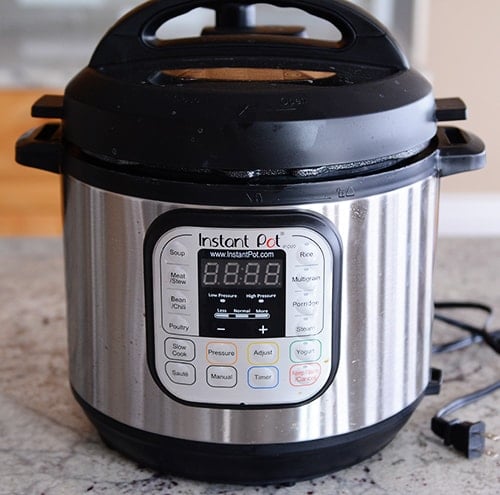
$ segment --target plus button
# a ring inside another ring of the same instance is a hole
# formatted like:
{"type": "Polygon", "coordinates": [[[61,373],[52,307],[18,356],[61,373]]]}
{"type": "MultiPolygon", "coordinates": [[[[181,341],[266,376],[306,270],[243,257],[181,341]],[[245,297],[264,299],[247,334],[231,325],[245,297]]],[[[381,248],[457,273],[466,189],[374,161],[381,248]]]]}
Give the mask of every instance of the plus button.
{"type": "Polygon", "coordinates": [[[269,331],[269,329],[263,325],[262,326],[262,327],[257,330],[263,335],[267,332],[269,331]]]}

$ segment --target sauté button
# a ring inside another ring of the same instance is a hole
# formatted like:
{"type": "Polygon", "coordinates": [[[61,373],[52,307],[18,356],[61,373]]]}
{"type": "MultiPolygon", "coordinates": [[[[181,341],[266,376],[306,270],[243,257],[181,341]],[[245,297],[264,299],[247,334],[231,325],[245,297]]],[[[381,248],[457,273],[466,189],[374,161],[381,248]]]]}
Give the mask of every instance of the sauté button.
{"type": "Polygon", "coordinates": [[[236,386],[237,382],[237,371],[234,367],[211,366],[207,370],[207,382],[209,386],[216,388],[232,388],[236,386]]]}
{"type": "Polygon", "coordinates": [[[195,383],[196,379],[196,373],[195,368],[191,364],[174,362],[166,362],[166,371],[167,375],[171,381],[178,384],[187,385],[191,385],[195,383]]]}
{"type": "Polygon", "coordinates": [[[261,389],[270,388],[274,388],[278,385],[279,379],[279,372],[278,368],[274,367],[253,367],[248,370],[248,383],[251,388],[261,389]]]}
{"type": "Polygon", "coordinates": [[[195,357],[195,346],[193,342],[188,340],[184,340],[178,339],[170,338],[165,341],[165,352],[166,356],[170,359],[182,361],[192,361],[195,357]]]}

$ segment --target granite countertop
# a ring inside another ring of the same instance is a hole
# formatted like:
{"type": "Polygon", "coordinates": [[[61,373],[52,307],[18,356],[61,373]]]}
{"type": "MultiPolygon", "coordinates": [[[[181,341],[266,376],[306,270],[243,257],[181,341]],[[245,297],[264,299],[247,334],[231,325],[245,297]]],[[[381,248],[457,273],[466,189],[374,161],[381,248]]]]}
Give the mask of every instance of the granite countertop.
{"type": "MultiPolygon", "coordinates": [[[[441,494],[456,493],[488,495],[500,493],[500,441],[492,438],[500,432],[500,391],[456,414],[462,419],[473,421],[484,420],[490,437],[486,441],[487,452],[479,459],[467,460],[432,434],[429,428],[430,420],[437,409],[450,400],[496,381],[500,376],[500,359],[483,345],[433,358],[433,365],[444,370],[445,382],[441,395],[424,399],[410,421],[390,445],[370,459],[356,466],[322,478],[289,486],[247,487],[208,484],[159,475],[132,462],[106,448],[74,400],[69,389],[67,371],[63,261],[60,239],[2,239],[0,245],[0,495],[157,494],[168,495],[293,494],[441,494]]],[[[493,305],[496,311],[495,328],[500,327],[500,240],[453,240],[439,241],[435,286],[437,299],[455,300],[472,299],[493,305]]],[[[435,340],[447,340],[450,336],[449,329],[436,325],[435,340]]]]}

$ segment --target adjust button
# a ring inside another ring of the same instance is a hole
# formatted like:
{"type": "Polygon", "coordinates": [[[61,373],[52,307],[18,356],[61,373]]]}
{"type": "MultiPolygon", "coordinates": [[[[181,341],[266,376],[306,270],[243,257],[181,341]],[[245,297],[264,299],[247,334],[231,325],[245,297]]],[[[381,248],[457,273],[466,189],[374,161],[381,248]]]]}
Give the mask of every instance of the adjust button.
{"type": "Polygon", "coordinates": [[[170,380],[176,384],[189,385],[193,385],[196,380],[196,372],[194,366],[190,364],[185,363],[171,362],[166,362],[166,373],[170,380]]]}
{"type": "Polygon", "coordinates": [[[253,367],[248,370],[248,383],[251,388],[258,389],[265,389],[274,388],[278,385],[279,381],[279,369],[273,366],[271,367],[253,367]]]}
{"type": "Polygon", "coordinates": [[[207,370],[207,382],[209,386],[216,388],[232,388],[236,386],[237,382],[237,371],[234,367],[211,366],[207,370]]]}
{"type": "Polygon", "coordinates": [[[170,359],[182,361],[192,361],[195,357],[195,346],[192,341],[188,340],[170,338],[165,341],[165,352],[166,356],[170,359]]]}
{"type": "Polygon", "coordinates": [[[277,362],[279,358],[279,349],[277,344],[268,342],[262,343],[256,343],[248,345],[248,362],[252,364],[273,364],[277,362]]]}

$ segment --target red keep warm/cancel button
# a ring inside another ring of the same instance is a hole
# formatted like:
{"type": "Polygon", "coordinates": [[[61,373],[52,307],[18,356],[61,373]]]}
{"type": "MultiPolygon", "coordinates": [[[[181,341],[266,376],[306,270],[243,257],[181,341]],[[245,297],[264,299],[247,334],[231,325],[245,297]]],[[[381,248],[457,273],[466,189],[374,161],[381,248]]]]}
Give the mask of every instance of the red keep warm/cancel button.
{"type": "Polygon", "coordinates": [[[312,363],[310,364],[304,364],[292,366],[290,369],[290,381],[291,385],[296,387],[303,386],[308,386],[312,385],[317,382],[321,374],[321,368],[320,364],[316,363],[312,363]]]}

